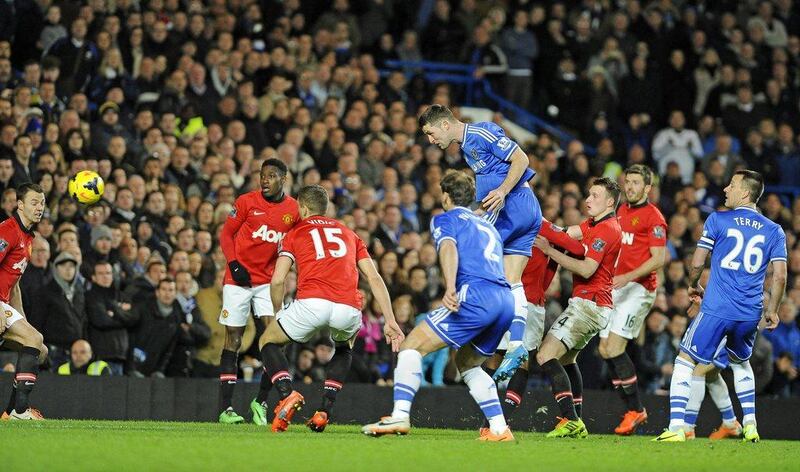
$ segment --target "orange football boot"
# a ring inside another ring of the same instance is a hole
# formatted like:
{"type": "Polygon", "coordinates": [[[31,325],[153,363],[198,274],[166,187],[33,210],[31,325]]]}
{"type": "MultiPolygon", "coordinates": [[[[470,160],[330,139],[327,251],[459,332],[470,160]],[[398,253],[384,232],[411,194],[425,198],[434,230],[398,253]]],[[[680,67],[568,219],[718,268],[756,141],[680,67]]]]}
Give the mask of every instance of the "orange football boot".
{"type": "Polygon", "coordinates": [[[714,440],[720,440],[728,438],[738,438],[742,433],[742,428],[741,424],[736,420],[733,427],[727,427],[724,423],[716,430],[710,434],[709,439],[714,440]]]}
{"type": "Polygon", "coordinates": [[[273,432],[285,432],[295,413],[303,407],[305,403],[304,398],[298,391],[292,391],[288,396],[279,402],[275,408],[275,416],[271,428],[273,432]]]}
{"type": "Polygon", "coordinates": [[[638,412],[634,410],[630,410],[626,412],[620,425],[614,430],[617,435],[629,435],[633,434],[638,426],[647,422],[647,413],[644,408],[642,412],[638,412]]]}

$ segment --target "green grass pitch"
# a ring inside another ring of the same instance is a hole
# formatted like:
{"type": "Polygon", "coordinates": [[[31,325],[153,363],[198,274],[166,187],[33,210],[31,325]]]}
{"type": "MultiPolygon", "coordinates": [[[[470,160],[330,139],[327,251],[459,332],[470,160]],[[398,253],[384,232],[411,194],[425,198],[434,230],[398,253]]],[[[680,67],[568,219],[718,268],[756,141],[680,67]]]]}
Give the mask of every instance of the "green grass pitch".
{"type": "Polygon", "coordinates": [[[207,471],[237,472],[250,470],[269,471],[414,471],[568,471],[635,470],[641,472],[656,470],[684,471],[783,470],[800,470],[800,442],[769,440],[754,445],[732,440],[712,443],[705,438],[686,443],[651,443],[648,437],[617,438],[607,435],[591,435],[586,439],[546,439],[543,434],[518,432],[514,443],[483,443],[476,441],[477,431],[413,429],[409,436],[372,438],[361,435],[359,427],[351,425],[332,425],[322,434],[312,433],[301,425],[292,425],[287,433],[279,434],[251,425],[228,425],[193,423],[49,420],[42,422],[0,422],[0,443],[3,451],[0,470],[6,471],[207,471]]]}

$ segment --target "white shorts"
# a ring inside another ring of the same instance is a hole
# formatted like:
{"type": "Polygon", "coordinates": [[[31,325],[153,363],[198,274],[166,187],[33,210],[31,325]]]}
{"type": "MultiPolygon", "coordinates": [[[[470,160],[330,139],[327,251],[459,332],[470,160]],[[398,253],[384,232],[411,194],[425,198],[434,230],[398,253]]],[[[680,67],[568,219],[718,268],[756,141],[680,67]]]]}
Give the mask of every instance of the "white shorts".
{"type": "Polygon", "coordinates": [[[24,318],[17,310],[10,305],[4,302],[0,302],[0,308],[3,311],[1,316],[5,316],[5,324],[6,330],[15,323],[20,320],[23,320],[24,318]]]}
{"type": "Polygon", "coordinates": [[[643,322],[653,305],[656,297],[656,291],[651,292],[645,289],[640,283],[630,282],[619,289],[613,290],[612,295],[614,307],[607,327],[599,333],[601,338],[607,338],[610,332],[614,333],[629,340],[635,339],[639,335],[643,322]]]}
{"type": "Polygon", "coordinates": [[[319,330],[330,327],[332,339],[337,342],[342,342],[350,339],[360,330],[362,315],[361,311],[351,306],[317,298],[310,298],[299,300],[295,300],[287,307],[277,314],[277,321],[279,325],[291,340],[300,343],[308,342],[319,330]]]}
{"type": "Polygon", "coordinates": [[[592,338],[607,326],[612,308],[599,306],[590,300],[574,297],[569,300],[567,309],[555,320],[548,333],[560,340],[569,350],[582,350],[592,338]]]}
{"type": "MultiPolygon", "coordinates": [[[[525,349],[529,351],[536,349],[540,346],[544,334],[545,316],[545,307],[527,303],[527,313],[526,324],[522,342],[525,349]]],[[[501,340],[497,348],[499,350],[506,350],[511,333],[507,331],[501,340]]]]}
{"type": "Polygon", "coordinates": [[[229,285],[227,284],[223,286],[223,297],[222,310],[219,319],[220,324],[227,326],[238,327],[242,327],[246,326],[251,310],[255,317],[274,316],[270,292],[270,284],[259,285],[254,287],[242,287],[235,285],[229,285]]]}

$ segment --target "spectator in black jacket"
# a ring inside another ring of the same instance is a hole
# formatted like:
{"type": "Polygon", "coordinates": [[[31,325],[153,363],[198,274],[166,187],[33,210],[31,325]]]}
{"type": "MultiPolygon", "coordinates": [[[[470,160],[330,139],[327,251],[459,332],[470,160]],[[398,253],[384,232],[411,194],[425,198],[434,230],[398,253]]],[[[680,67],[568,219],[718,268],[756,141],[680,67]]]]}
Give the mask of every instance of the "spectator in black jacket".
{"type": "Polygon", "coordinates": [[[176,274],[177,302],[181,309],[180,327],[176,346],[166,372],[167,376],[174,377],[190,377],[193,370],[193,361],[197,348],[205,345],[211,337],[211,331],[208,325],[204,322],[193,293],[197,286],[190,273],[186,271],[181,271],[176,274]]]}
{"type": "Polygon", "coordinates": [[[51,366],[57,367],[69,360],[69,352],[74,341],[85,338],[86,328],[86,321],[84,289],[77,279],[78,259],[69,252],[64,251],[59,254],[54,261],[53,280],[47,283],[36,298],[37,302],[32,311],[30,321],[44,336],[44,342],[48,347],[51,366]]]}
{"type": "Polygon", "coordinates": [[[174,279],[166,277],[160,280],[157,285],[155,296],[142,301],[137,300],[134,310],[139,319],[139,323],[133,337],[131,375],[137,377],[150,376],[162,379],[173,355],[184,318],[181,308],[176,299],[176,285],[174,279]]]}
{"type": "Polygon", "coordinates": [[[153,257],[148,261],[145,273],[141,276],[134,279],[125,290],[127,298],[131,300],[142,300],[153,294],[159,281],[167,276],[167,271],[166,266],[163,260],[157,257],[153,257]]]}
{"type": "Polygon", "coordinates": [[[114,284],[113,271],[111,264],[106,261],[99,261],[94,264],[91,278],[94,286],[87,292],[86,301],[86,308],[89,326],[88,331],[90,343],[94,348],[96,359],[108,363],[113,375],[122,375],[129,350],[129,338],[128,329],[135,327],[138,321],[136,313],[131,311],[131,303],[125,299],[114,284]]]}
{"type": "Polygon", "coordinates": [[[23,307],[25,313],[32,313],[37,300],[37,296],[41,293],[42,288],[52,279],[52,274],[50,264],[50,244],[44,237],[37,235],[32,244],[32,248],[30,260],[28,265],[20,280],[20,288],[22,293],[23,307]]]}
{"type": "Polygon", "coordinates": [[[91,229],[90,236],[90,243],[91,247],[83,254],[83,262],[80,269],[83,276],[87,279],[91,278],[95,268],[95,264],[101,261],[109,262],[113,263],[110,256],[112,248],[112,231],[107,225],[101,224],[91,229]]]}

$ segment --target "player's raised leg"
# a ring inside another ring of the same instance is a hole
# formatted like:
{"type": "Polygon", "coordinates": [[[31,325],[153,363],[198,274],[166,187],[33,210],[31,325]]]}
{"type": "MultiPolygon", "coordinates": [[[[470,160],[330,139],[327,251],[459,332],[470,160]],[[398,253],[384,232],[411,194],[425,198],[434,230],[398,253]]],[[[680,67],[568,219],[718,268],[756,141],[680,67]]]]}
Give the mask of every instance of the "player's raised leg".
{"type": "Polygon", "coordinates": [[[288,370],[288,361],[281,347],[291,341],[278,322],[269,325],[259,340],[259,345],[266,374],[278,392],[280,399],[275,409],[275,417],[272,423],[272,432],[282,432],[287,429],[296,411],[300,410],[305,403],[303,396],[293,389],[292,380],[288,370]]]}

